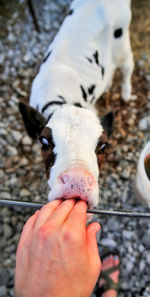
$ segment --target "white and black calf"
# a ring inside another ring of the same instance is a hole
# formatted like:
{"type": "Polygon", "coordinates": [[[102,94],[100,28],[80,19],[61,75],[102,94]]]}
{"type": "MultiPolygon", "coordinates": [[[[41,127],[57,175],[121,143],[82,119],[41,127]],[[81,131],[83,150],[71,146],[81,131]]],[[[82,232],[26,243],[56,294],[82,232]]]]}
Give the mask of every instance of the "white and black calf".
{"type": "Polygon", "coordinates": [[[51,189],[48,196],[49,201],[58,198],[68,199],[74,197],[87,201],[89,207],[97,206],[98,200],[98,185],[99,169],[104,159],[104,151],[107,144],[107,134],[111,133],[113,118],[113,113],[110,112],[101,119],[98,118],[95,103],[100,97],[111,85],[114,72],[117,67],[121,68],[123,72],[122,96],[125,101],[129,100],[131,96],[131,77],[133,69],[133,59],[130,46],[129,33],[129,26],[131,18],[130,4],[130,0],[73,0],[70,10],[54,40],[49,48],[42,64],[39,72],[33,82],[30,101],[30,106],[20,103],[20,111],[23,117],[26,128],[31,137],[41,139],[43,155],[46,163],[46,171],[49,185],[51,189]]]}

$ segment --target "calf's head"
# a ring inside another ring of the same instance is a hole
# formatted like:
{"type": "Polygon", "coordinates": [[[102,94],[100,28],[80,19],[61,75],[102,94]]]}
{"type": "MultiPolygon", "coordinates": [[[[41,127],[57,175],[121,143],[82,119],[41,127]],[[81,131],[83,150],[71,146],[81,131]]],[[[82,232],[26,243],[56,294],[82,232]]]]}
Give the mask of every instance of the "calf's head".
{"type": "Polygon", "coordinates": [[[46,174],[48,179],[48,183],[51,189],[47,198],[50,200],[61,198],[67,199],[75,197],[86,201],[89,207],[97,206],[98,200],[98,192],[99,194],[98,183],[99,171],[105,156],[104,152],[107,145],[107,135],[111,133],[113,118],[113,113],[111,112],[105,115],[100,121],[93,111],[85,108],[76,107],[71,105],[65,105],[55,110],[48,121],[35,109],[23,103],[19,103],[19,108],[21,113],[28,133],[32,138],[40,139],[42,152],[46,167],[46,174]]]}

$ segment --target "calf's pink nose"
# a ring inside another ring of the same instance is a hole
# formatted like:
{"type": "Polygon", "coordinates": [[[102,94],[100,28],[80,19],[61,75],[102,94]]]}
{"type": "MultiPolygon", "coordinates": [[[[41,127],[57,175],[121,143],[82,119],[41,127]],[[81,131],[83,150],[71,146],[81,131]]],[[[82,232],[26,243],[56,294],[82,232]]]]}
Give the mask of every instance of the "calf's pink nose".
{"type": "Polygon", "coordinates": [[[62,194],[65,199],[67,199],[75,197],[79,197],[84,200],[87,200],[88,194],[88,193],[92,191],[92,189],[95,185],[95,180],[94,178],[87,170],[79,168],[74,168],[66,171],[61,174],[60,178],[59,178],[62,185],[62,194]]]}
{"type": "Polygon", "coordinates": [[[74,168],[76,169],[71,169],[67,171],[64,172],[60,177],[61,182],[64,184],[69,185],[69,184],[73,186],[74,185],[80,184],[84,186],[92,186],[94,179],[92,175],[87,171],[83,169],[74,168]]]}
{"type": "Polygon", "coordinates": [[[73,184],[80,184],[80,183],[84,185],[86,185],[86,184],[91,186],[93,182],[93,177],[91,176],[82,176],[78,174],[79,175],[70,175],[70,173],[68,174],[69,173],[65,173],[61,175],[61,180],[63,184],[68,184],[69,186],[70,182],[73,187],[73,184]]]}

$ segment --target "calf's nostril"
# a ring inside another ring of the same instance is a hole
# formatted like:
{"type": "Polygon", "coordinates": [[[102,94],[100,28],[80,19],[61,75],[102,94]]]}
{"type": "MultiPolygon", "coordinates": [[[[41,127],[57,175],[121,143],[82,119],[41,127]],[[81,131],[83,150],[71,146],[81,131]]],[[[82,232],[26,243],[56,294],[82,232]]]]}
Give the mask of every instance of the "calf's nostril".
{"type": "Polygon", "coordinates": [[[61,179],[64,184],[66,184],[67,183],[69,178],[67,178],[69,177],[65,174],[61,176],[61,179]]]}
{"type": "Polygon", "coordinates": [[[88,178],[88,184],[91,185],[92,185],[93,181],[93,179],[90,175],[88,178]]]}

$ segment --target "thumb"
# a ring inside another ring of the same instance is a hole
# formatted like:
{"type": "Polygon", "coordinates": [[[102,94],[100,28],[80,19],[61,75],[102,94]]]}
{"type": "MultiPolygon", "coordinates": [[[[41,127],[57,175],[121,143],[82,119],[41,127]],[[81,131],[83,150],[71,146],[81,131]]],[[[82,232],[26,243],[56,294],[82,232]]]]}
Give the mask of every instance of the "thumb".
{"type": "Polygon", "coordinates": [[[97,245],[96,234],[100,229],[100,224],[99,224],[95,222],[94,222],[89,225],[88,226],[86,231],[87,237],[87,246],[89,253],[90,256],[91,254],[91,257],[95,257],[96,258],[95,261],[98,257],[99,259],[98,247],[97,245]]]}

